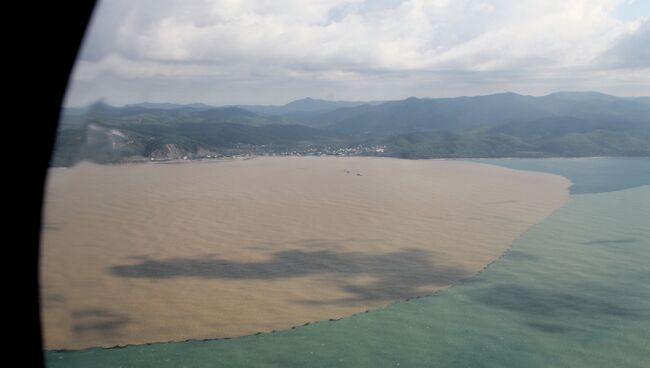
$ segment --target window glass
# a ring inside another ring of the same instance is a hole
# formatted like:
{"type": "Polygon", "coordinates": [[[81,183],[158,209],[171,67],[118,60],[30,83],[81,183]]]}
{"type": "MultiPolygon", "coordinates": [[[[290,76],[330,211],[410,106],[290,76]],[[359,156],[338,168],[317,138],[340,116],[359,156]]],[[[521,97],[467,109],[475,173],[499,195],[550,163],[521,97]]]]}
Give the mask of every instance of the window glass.
{"type": "Polygon", "coordinates": [[[646,49],[650,32],[650,11],[643,1],[238,1],[114,1],[98,3],[71,78],[49,169],[41,235],[41,306],[46,364],[52,367],[306,366],[577,367],[643,367],[650,359],[650,273],[650,66],[646,49]]]}

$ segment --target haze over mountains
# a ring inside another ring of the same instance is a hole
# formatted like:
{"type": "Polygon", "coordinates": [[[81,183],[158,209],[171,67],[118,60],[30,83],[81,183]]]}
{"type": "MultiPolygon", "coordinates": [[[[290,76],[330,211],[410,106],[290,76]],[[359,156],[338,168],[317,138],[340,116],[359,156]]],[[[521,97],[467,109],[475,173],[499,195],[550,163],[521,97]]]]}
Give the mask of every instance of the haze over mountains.
{"type": "Polygon", "coordinates": [[[382,147],[382,149],[364,149],[353,151],[357,154],[390,156],[408,158],[594,156],[650,156],[650,97],[624,98],[593,92],[559,92],[540,97],[526,96],[509,92],[483,96],[448,98],[409,98],[397,101],[329,101],[306,98],[280,106],[245,105],[217,107],[200,104],[142,103],[116,107],[99,103],[83,108],[64,108],[52,166],[69,166],[82,159],[103,163],[136,159],[176,159],[247,153],[292,154],[323,152],[337,152],[354,147],[382,147]]]}

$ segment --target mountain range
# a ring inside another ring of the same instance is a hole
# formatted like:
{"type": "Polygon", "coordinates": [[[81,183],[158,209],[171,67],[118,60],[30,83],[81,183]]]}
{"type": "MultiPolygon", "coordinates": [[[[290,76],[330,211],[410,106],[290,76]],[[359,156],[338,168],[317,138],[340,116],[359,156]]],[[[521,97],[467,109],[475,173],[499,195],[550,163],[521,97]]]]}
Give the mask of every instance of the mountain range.
{"type": "Polygon", "coordinates": [[[102,163],[117,162],[134,159],[166,159],[254,153],[286,154],[324,151],[329,152],[354,147],[383,147],[379,150],[367,149],[353,152],[407,158],[482,157],[615,156],[650,156],[650,97],[627,98],[592,92],[558,92],[543,96],[527,96],[508,92],[493,95],[450,98],[409,98],[396,101],[330,101],[307,98],[280,106],[246,105],[216,107],[203,104],[140,103],[116,107],[98,103],[82,108],[63,108],[52,166],[69,166],[80,160],[89,160],[102,163]]]}

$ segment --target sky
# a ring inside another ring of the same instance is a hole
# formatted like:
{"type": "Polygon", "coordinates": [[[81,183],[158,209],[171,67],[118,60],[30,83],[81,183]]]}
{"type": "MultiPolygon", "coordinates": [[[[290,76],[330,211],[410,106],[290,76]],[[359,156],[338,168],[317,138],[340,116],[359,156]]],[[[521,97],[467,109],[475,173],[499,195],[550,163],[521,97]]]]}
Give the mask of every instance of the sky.
{"type": "Polygon", "coordinates": [[[621,96],[650,96],[650,0],[266,0],[252,1],[218,0],[99,0],[71,77],[65,102],[65,106],[82,106],[100,100],[113,105],[143,102],[202,103],[214,105],[251,104],[278,105],[306,97],[334,100],[396,100],[411,97],[448,97],[481,95],[510,91],[527,95],[543,95],[558,91],[596,91],[621,96]]]}

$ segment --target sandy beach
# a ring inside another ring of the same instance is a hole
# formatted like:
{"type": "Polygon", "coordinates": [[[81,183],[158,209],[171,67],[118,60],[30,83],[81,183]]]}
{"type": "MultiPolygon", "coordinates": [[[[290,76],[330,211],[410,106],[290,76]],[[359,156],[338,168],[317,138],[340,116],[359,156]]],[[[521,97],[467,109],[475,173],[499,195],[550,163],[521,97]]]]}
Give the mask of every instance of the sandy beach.
{"type": "Polygon", "coordinates": [[[568,200],[569,181],[560,176],[457,161],[348,157],[260,157],[249,160],[101,166],[85,162],[71,169],[50,169],[46,198],[41,253],[41,289],[45,348],[65,349],[238,336],[287,328],[309,322],[340,318],[400,300],[441,290],[478,272],[508,249],[510,243],[532,225],[540,222],[568,200]]]}

